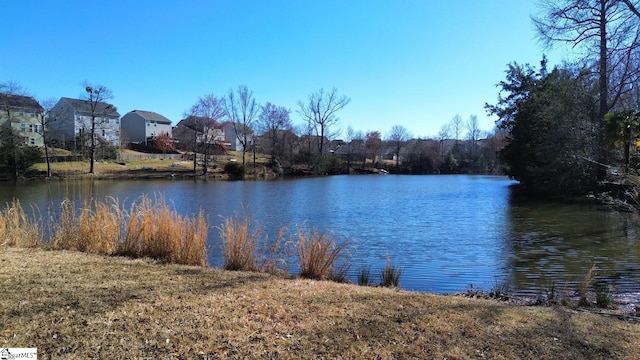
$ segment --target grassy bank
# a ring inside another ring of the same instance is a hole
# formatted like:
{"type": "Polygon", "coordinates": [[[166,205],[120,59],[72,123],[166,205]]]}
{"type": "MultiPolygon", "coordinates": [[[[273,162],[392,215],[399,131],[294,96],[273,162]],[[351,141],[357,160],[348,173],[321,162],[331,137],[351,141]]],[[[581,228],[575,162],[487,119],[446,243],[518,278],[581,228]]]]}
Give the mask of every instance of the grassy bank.
{"type": "Polygon", "coordinates": [[[38,347],[40,358],[179,358],[192,359],[235,358],[395,358],[585,359],[640,358],[640,325],[610,317],[575,311],[561,307],[520,307],[489,300],[406,292],[387,288],[367,287],[301,279],[292,280],[260,273],[234,272],[198,267],[157,263],[151,260],[95,255],[76,252],[5,247],[0,262],[0,283],[4,286],[0,302],[0,347],[38,347]]]}

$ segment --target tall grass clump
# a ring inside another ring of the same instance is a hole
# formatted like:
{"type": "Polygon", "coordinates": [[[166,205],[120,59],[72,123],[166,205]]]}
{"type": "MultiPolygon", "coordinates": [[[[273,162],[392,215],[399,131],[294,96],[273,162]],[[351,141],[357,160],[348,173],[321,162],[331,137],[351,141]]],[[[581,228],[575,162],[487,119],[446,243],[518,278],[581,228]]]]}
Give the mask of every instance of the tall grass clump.
{"type": "Polygon", "coordinates": [[[579,306],[589,306],[588,295],[588,291],[593,281],[595,274],[596,267],[594,263],[587,272],[583,281],[579,284],[578,288],[579,296],[579,306]]]}
{"type": "Polygon", "coordinates": [[[261,229],[252,227],[252,223],[246,213],[240,216],[235,212],[233,217],[225,218],[220,228],[219,228],[222,241],[224,262],[223,268],[227,270],[250,271],[258,271],[258,245],[261,233],[261,229]]]}
{"type": "Polygon", "coordinates": [[[62,249],[110,255],[119,252],[121,248],[121,236],[125,218],[124,214],[115,198],[110,198],[110,203],[92,200],[84,200],[81,206],[77,207],[74,201],[65,198],[60,205],[60,215],[56,222],[52,220],[52,236],[49,244],[55,249],[62,249]]]}
{"type": "Polygon", "coordinates": [[[370,267],[366,266],[366,267],[361,268],[358,274],[357,281],[358,281],[358,285],[363,286],[367,286],[371,285],[372,281],[371,280],[371,271],[370,267]]]}
{"type": "Polygon", "coordinates": [[[386,266],[381,272],[381,282],[380,286],[387,287],[398,287],[400,282],[400,278],[403,271],[398,267],[392,264],[390,259],[387,258],[386,266]]]}
{"type": "Polygon", "coordinates": [[[143,194],[138,200],[133,202],[126,218],[122,254],[134,257],[148,257],[174,263],[191,265],[206,266],[207,262],[206,255],[206,243],[208,226],[206,222],[202,211],[194,218],[180,216],[177,212],[167,205],[163,197],[156,198],[154,202],[143,194]]]}
{"type": "Polygon", "coordinates": [[[6,246],[34,247],[43,243],[44,236],[41,225],[35,218],[35,210],[34,213],[34,219],[30,220],[22,207],[19,200],[15,199],[9,204],[7,203],[4,209],[0,213],[0,245],[6,246]]]}
{"type": "Polygon", "coordinates": [[[321,233],[316,230],[307,231],[298,229],[297,234],[297,239],[294,243],[298,259],[299,269],[299,276],[305,278],[321,280],[340,280],[346,278],[347,263],[345,258],[348,254],[348,250],[349,240],[344,240],[340,242],[336,241],[334,236],[330,233],[326,232],[321,233]]]}
{"type": "Polygon", "coordinates": [[[252,218],[245,212],[242,216],[235,212],[233,217],[225,218],[219,229],[222,241],[224,262],[223,269],[235,271],[264,271],[273,273],[280,272],[280,267],[278,265],[280,261],[280,247],[286,231],[284,227],[280,229],[276,239],[270,242],[267,236],[261,241],[262,228],[253,226],[252,218]]]}
{"type": "Polygon", "coordinates": [[[595,284],[596,305],[601,308],[607,308],[611,306],[613,301],[609,287],[609,285],[604,281],[600,281],[595,284]]]}

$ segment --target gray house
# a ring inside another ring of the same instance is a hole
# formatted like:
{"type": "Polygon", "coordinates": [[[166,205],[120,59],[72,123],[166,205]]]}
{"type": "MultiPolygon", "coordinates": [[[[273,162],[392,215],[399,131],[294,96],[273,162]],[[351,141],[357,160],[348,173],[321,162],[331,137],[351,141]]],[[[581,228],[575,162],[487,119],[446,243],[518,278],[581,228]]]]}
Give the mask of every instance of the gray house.
{"type": "MultiPolygon", "coordinates": [[[[87,142],[86,137],[91,133],[91,103],[87,100],[74,99],[63,97],[56,104],[50,112],[50,119],[48,123],[48,127],[50,131],[51,138],[60,141],[61,144],[68,144],[73,142],[77,145],[82,142],[87,142]]],[[[95,116],[95,134],[99,141],[103,141],[111,145],[120,146],[120,115],[114,106],[103,102],[96,103],[95,116]]]]}
{"type": "Polygon", "coordinates": [[[123,137],[127,139],[129,142],[147,145],[147,142],[153,140],[159,135],[164,133],[171,137],[172,137],[172,130],[171,121],[165,117],[152,111],[134,110],[124,115],[121,120],[121,129],[123,137]]]}

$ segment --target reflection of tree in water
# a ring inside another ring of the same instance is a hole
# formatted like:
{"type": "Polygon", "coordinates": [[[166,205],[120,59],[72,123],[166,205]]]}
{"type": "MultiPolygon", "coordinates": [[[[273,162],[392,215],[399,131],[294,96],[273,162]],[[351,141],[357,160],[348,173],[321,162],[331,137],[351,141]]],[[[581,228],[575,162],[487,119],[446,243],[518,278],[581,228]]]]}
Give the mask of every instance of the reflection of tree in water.
{"type": "Polygon", "coordinates": [[[514,290],[532,294],[544,293],[553,286],[571,291],[576,290],[576,283],[580,282],[594,263],[597,269],[595,280],[604,280],[614,287],[613,291],[625,291],[640,284],[640,274],[634,271],[640,261],[639,237],[635,215],[611,211],[593,203],[579,202],[562,202],[520,201],[514,200],[509,209],[509,239],[505,247],[508,268],[504,271],[509,272],[514,290]]]}

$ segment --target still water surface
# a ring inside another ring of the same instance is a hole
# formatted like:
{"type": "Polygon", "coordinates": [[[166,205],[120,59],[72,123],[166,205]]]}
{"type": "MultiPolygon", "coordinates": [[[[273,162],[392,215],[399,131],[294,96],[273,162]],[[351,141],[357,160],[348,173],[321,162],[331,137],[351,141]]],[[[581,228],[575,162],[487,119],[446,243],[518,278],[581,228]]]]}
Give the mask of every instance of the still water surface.
{"type": "MultiPolygon", "coordinates": [[[[110,195],[126,203],[142,195],[163,195],[182,215],[193,215],[203,208],[211,226],[209,237],[211,266],[221,265],[218,229],[224,217],[249,211],[272,239],[283,225],[293,232],[298,227],[330,230],[338,236],[355,240],[350,252],[353,265],[348,277],[354,282],[360,268],[370,267],[375,277],[388,260],[402,268],[401,287],[406,289],[444,293],[464,291],[471,285],[489,290],[501,283],[508,283],[511,291],[533,295],[548,290],[553,282],[557,289],[574,288],[593,263],[597,266],[599,279],[606,280],[620,292],[638,291],[640,282],[640,224],[636,216],[612,211],[592,203],[552,203],[518,198],[513,192],[513,182],[504,177],[455,175],[451,176],[339,176],[271,181],[212,182],[167,180],[70,182],[0,183],[0,205],[16,197],[27,209],[27,204],[35,204],[43,214],[49,209],[55,210],[64,197],[104,199],[110,195]]],[[[291,271],[295,271],[294,260],[290,260],[291,271]]]]}

